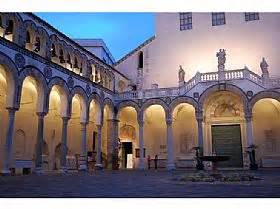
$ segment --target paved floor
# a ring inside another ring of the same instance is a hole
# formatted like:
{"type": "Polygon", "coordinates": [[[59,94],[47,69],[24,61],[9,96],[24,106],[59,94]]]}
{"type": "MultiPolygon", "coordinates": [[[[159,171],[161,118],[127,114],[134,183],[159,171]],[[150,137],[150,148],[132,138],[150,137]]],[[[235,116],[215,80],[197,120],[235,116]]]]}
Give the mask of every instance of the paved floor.
{"type": "Polygon", "coordinates": [[[182,175],[187,172],[194,172],[192,171],[184,170],[170,172],[166,171],[138,171],[134,170],[128,171],[105,171],[97,171],[89,173],[48,174],[41,175],[13,176],[0,177],[0,197],[280,197],[280,170],[269,170],[257,171],[254,174],[263,178],[262,180],[252,182],[234,183],[210,183],[182,182],[174,181],[174,178],[182,175]]]}

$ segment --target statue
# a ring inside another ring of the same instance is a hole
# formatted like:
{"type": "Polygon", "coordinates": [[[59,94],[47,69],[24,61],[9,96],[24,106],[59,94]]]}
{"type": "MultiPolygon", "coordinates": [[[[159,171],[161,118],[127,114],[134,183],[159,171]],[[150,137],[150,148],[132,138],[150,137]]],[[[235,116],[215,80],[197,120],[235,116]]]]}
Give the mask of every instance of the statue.
{"type": "Polygon", "coordinates": [[[180,64],[179,69],[178,75],[179,79],[179,83],[184,83],[185,81],[185,72],[180,64]]]}
{"type": "Polygon", "coordinates": [[[263,56],[262,61],[260,64],[260,67],[262,71],[263,76],[264,75],[268,75],[269,74],[268,67],[269,66],[266,61],[264,57],[263,56]]]}
{"type": "Polygon", "coordinates": [[[220,49],[219,52],[216,53],[216,57],[218,58],[218,71],[224,71],[225,69],[226,56],[225,49],[220,49]]]}

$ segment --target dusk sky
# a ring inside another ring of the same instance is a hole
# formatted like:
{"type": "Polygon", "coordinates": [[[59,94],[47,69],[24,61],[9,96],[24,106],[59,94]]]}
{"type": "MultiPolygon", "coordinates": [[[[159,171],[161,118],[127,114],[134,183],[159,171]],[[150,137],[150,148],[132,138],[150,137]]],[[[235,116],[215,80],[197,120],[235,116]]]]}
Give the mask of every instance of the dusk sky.
{"type": "Polygon", "coordinates": [[[154,13],[34,13],[71,38],[102,38],[114,57],[116,61],[150,37],[154,35],[154,13]]]}

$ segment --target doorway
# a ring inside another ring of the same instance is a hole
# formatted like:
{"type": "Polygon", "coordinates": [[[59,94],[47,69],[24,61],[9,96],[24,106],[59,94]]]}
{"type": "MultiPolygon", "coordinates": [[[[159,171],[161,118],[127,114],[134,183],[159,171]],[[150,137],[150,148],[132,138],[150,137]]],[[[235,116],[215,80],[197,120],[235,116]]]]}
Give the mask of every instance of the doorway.
{"type": "Polygon", "coordinates": [[[126,169],[131,168],[133,168],[133,159],[132,152],[133,154],[132,147],[132,142],[123,142],[121,143],[122,159],[122,167],[126,169]]]}
{"type": "Polygon", "coordinates": [[[231,157],[228,161],[220,162],[219,163],[219,167],[243,167],[242,148],[241,135],[241,131],[240,124],[235,124],[233,125],[213,125],[211,126],[212,138],[212,150],[214,154],[214,152],[218,155],[226,155],[231,157]]]}

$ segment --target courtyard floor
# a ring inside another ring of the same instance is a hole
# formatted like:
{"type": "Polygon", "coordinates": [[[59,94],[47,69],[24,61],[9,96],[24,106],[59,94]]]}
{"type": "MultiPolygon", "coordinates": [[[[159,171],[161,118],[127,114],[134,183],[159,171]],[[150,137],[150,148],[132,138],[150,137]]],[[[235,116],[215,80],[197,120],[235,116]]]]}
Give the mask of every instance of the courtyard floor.
{"type": "Polygon", "coordinates": [[[87,173],[75,172],[64,174],[52,174],[17,176],[10,176],[0,177],[0,197],[280,197],[280,169],[272,170],[261,170],[254,172],[249,172],[263,179],[255,181],[234,183],[223,183],[219,182],[211,183],[184,182],[176,181],[173,179],[188,172],[196,172],[188,170],[178,170],[170,172],[165,170],[153,170],[145,171],[131,170],[109,171],[110,170],[96,171],[87,173]]]}

